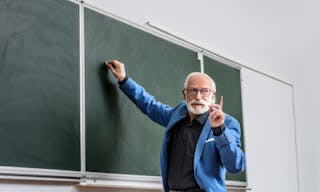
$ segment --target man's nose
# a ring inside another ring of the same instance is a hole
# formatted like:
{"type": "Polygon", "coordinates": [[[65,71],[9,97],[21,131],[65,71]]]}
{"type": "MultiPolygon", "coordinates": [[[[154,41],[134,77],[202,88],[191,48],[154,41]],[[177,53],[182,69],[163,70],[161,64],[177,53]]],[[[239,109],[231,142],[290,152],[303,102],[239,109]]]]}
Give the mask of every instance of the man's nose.
{"type": "Polygon", "coordinates": [[[196,95],[195,97],[197,100],[201,100],[202,96],[201,95],[200,90],[199,90],[196,95]]]}

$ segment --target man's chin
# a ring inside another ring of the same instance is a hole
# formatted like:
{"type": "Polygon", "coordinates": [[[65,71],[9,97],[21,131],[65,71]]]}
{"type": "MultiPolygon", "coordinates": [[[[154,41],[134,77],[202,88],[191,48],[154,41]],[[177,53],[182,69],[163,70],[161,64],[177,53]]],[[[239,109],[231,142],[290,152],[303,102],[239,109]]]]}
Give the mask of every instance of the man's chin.
{"type": "Polygon", "coordinates": [[[205,106],[206,107],[200,108],[202,109],[191,107],[193,106],[189,106],[187,107],[189,112],[195,115],[200,115],[207,112],[209,109],[209,108],[205,106]]]}

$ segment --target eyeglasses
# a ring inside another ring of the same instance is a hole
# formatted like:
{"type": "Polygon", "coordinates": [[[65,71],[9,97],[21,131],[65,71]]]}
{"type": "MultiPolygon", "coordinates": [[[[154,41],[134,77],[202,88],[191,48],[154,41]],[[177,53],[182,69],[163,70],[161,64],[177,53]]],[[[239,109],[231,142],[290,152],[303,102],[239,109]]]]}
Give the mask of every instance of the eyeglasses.
{"type": "Polygon", "coordinates": [[[215,92],[212,90],[208,88],[203,88],[199,89],[191,87],[192,88],[183,89],[183,93],[185,90],[188,94],[188,95],[193,97],[197,96],[198,92],[200,92],[201,96],[205,96],[203,97],[209,96],[212,91],[215,95],[215,92]]]}

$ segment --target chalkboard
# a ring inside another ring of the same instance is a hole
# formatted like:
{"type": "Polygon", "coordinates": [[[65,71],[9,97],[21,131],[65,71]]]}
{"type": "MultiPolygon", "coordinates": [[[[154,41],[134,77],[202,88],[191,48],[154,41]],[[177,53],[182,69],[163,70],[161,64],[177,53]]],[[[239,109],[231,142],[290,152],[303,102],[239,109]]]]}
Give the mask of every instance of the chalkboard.
{"type": "MultiPolygon", "coordinates": [[[[80,142],[80,128],[79,23],[79,5],[65,0],[9,0],[0,2],[0,155],[0,166],[37,168],[80,171],[80,142]]],[[[131,101],[120,91],[116,80],[106,69],[103,63],[105,60],[118,59],[126,64],[127,74],[140,84],[158,100],[173,107],[183,99],[182,92],[185,77],[191,72],[201,70],[196,52],[89,9],[85,7],[84,12],[85,56],[85,120],[86,172],[130,174],[160,176],[159,156],[164,129],[150,120],[137,109],[131,101]]],[[[242,123],[240,84],[239,70],[227,66],[205,57],[205,69],[216,81],[219,93],[225,96],[225,111],[236,117],[242,123]]],[[[243,175],[233,176],[229,179],[244,181],[243,175]]]]}
{"type": "MultiPolygon", "coordinates": [[[[164,129],[150,120],[137,109],[131,101],[121,92],[115,79],[106,69],[103,63],[106,60],[116,59],[125,63],[127,74],[140,84],[159,101],[174,106],[183,99],[181,92],[185,78],[191,71],[200,71],[200,67],[196,52],[167,41],[104,15],[86,8],[84,13],[85,21],[85,67],[86,97],[86,170],[91,172],[114,173],[160,176],[160,170],[159,156],[164,129]]],[[[216,79],[218,89],[218,96],[221,94],[225,96],[225,110],[238,119],[242,125],[240,78],[240,71],[206,57],[204,61],[206,71],[216,79]]],[[[245,174],[238,175],[228,175],[228,180],[245,181],[245,174]]]]}
{"type": "MultiPolygon", "coordinates": [[[[220,96],[223,96],[223,111],[231,115],[236,118],[239,122],[241,127],[241,147],[244,152],[243,122],[242,111],[241,91],[240,74],[240,70],[226,65],[218,61],[212,59],[208,57],[204,57],[204,72],[211,76],[214,80],[216,84],[216,102],[219,102],[220,96]]],[[[246,181],[246,175],[244,171],[239,174],[229,174],[227,171],[227,180],[242,181],[246,181]]]]}
{"type": "Polygon", "coordinates": [[[0,166],[5,166],[70,170],[80,170],[79,101],[79,8],[76,4],[63,0],[8,0],[0,2],[0,131],[0,166]]]}
{"type": "Polygon", "coordinates": [[[196,53],[187,49],[154,36],[130,26],[85,8],[85,53],[86,109],[86,165],[87,171],[114,173],[146,175],[160,175],[160,162],[159,158],[164,128],[154,123],[141,113],[127,97],[119,90],[118,85],[112,75],[106,71],[103,61],[113,59],[117,59],[125,63],[127,74],[136,81],[144,86],[146,90],[155,95],[156,99],[170,105],[175,105],[183,99],[182,92],[184,80],[187,74],[193,71],[200,71],[200,65],[196,53]]]}

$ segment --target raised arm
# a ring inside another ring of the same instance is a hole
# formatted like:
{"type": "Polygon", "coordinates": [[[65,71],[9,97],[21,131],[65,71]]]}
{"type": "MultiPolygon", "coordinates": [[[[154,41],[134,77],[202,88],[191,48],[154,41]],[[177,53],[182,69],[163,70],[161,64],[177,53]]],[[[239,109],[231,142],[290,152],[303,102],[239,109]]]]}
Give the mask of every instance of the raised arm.
{"type": "Polygon", "coordinates": [[[170,116],[173,108],[160,102],[155,100],[153,96],[148,93],[143,87],[138,84],[132,79],[127,76],[125,70],[125,65],[119,61],[113,60],[105,62],[105,63],[108,68],[112,73],[119,81],[120,85],[120,88],[140,110],[152,120],[160,125],[165,127],[169,121],[170,116]]]}

